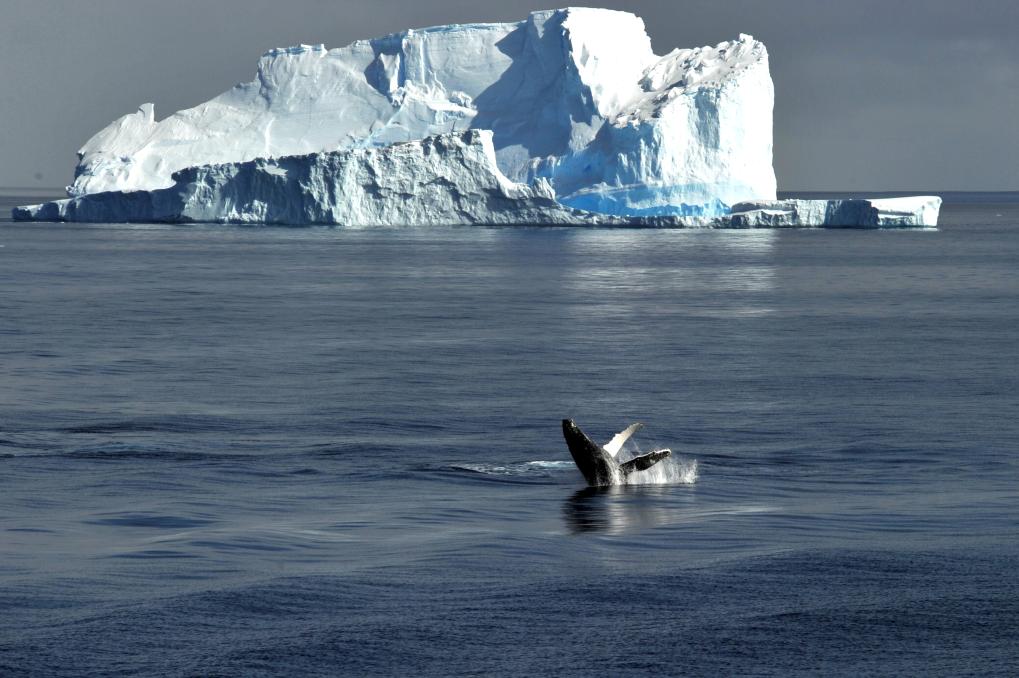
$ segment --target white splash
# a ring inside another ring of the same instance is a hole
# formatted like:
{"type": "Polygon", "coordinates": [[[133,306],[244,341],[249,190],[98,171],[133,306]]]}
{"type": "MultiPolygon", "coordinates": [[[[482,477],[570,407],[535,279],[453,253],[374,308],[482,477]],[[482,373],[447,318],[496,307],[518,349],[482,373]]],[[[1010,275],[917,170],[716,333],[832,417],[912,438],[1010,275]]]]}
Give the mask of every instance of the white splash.
{"type": "MultiPolygon", "coordinates": [[[[631,486],[650,485],[690,485],[696,482],[698,475],[698,464],[696,460],[682,459],[673,456],[662,461],[647,470],[635,472],[625,477],[620,472],[611,485],[627,485],[631,486]]],[[[532,461],[503,464],[458,464],[451,468],[487,475],[521,477],[547,477],[549,473],[563,472],[576,473],[576,464],[571,460],[536,460],[532,461]]],[[[627,451],[622,455],[627,457],[627,451]]]]}
{"type": "Polygon", "coordinates": [[[490,475],[507,476],[544,476],[549,471],[567,471],[575,468],[574,462],[568,461],[535,460],[535,461],[501,464],[458,464],[452,468],[490,475]]]}
{"type": "Polygon", "coordinates": [[[527,466],[549,469],[569,469],[575,466],[574,462],[570,461],[545,461],[539,460],[535,461],[527,462],[527,466]]]}
{"type": "Polygon", "coordinates": [[[686,460],[673,457],[669,457],[648,469],[632,473],[624,478],[621,484],[628,485],[690,485],[696,482],[698,475],[698,464],[696,460],[686,460]]]}

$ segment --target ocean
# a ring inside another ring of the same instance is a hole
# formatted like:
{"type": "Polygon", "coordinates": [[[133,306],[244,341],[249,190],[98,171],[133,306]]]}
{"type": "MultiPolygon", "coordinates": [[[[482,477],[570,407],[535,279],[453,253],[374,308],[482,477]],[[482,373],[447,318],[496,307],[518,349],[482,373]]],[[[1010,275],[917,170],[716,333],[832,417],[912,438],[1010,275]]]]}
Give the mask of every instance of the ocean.
{"type": "MultiPolygon", "coordinates": [[[[1017,675],[1019,663],[1019,194],[947,194],[939,230],[664,231],[567,228],[370,229],[0,224],[0,676],[523,675],[1017,675]],[[645,423],[624,454],[670,446],[674,457],[627,486],[591,491],[570,459],[559,423],[568,416],[601,442],[636,420],[645,423]]],[[[0,197],[0,214],[39,198],[8,191],[0,197]]]]}

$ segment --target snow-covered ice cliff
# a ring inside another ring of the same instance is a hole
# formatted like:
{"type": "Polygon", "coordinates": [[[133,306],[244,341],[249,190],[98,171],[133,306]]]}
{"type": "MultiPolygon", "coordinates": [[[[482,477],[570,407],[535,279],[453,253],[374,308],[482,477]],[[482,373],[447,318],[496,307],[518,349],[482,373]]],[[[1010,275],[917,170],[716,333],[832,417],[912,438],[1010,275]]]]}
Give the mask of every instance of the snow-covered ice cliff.
{"type": "MultiPolygon", "coordinates": [[[[16,210],[15,218],[84,221],[203,221],[363,224],[490,223],[621,223],[675,225],[742,225],[731,206],[749,202],[767,207],[748,209],[743,222],[769,226],[820,225],[839,211],[825,203],[778,206],[772,160],[773,89],[765,46],[748,35],[716,45],[655,55],[641,19],[629,13],[599,9],[571,8],[536,12],[520,23],[457,25],[407,31],[330,50],[321,45],[269,50],[259,62],[256,77],[203,104],[158,121],[150,103],[112,123],[83,145],[68,200],[16,210]]],[[[934,226],[929,210],[909,218],[934,226]]]]}

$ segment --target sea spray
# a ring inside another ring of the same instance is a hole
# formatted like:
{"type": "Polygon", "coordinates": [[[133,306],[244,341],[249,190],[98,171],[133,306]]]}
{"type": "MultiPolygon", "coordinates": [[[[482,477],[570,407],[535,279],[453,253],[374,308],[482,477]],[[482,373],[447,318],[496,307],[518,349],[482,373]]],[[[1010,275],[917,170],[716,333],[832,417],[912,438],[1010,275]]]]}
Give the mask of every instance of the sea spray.
{"type": "Polygon", "coordinates": [[[696,460],[687,460],[670,457],[646,470],[633,473],[625,477],[621,484],[628,485],[671,485],[694,484],[698,476],[698,464],[696,460]]]}

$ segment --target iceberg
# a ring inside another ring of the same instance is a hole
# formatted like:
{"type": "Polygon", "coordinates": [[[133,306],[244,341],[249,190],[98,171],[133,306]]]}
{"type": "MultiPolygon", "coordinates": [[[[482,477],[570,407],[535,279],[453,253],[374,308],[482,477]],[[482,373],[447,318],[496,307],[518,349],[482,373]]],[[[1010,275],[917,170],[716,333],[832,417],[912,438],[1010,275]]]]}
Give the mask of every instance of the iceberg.
{"type": "Polygon", "coordinates": [[[765,45],[746,34],[720,44],[655,55],[641,19],[630,13],[602,9],[572,8],[536,12],[516,23],[454,25],[406,31],[336,49],[305,45],[268,51],[259,61],[256,76],[207,102],[157,121],[151,103],[111,123],[82,146],[68,199],[14,210],[15,220],[212,222],[371,225],[477,224],[622,224],[656,226],[764,227],[824,225],[936,225],[938,201],[905,202],[887,207],[868,200],[836,205],[827,201],[777,201],[772,158],[773,88],[765,45]]]}

